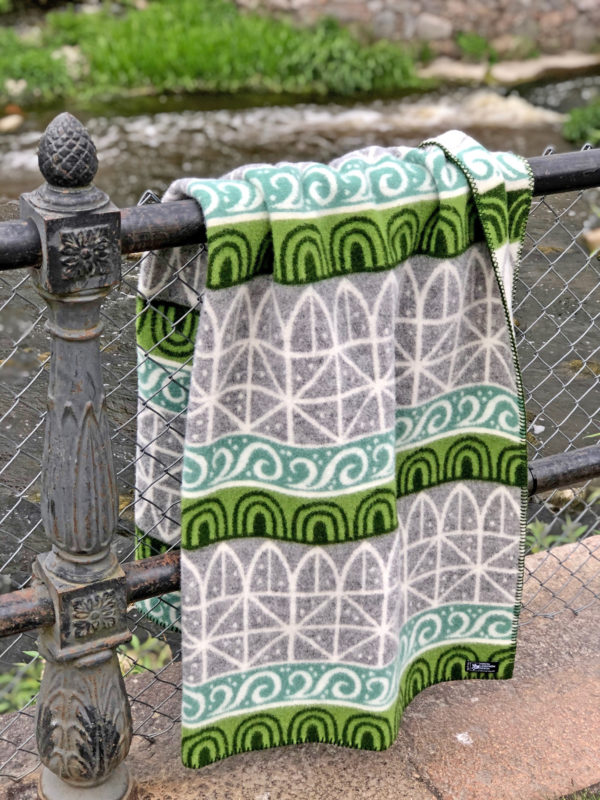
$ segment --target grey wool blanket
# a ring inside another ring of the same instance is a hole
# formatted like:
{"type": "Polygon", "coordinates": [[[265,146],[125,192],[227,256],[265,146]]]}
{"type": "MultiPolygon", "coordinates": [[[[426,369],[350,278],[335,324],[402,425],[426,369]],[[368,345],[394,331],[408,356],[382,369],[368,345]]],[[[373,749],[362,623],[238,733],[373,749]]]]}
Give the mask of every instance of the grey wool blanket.
{"type": "Polygon", "coordinates": [[[183,763],[194,768],[248,750],[315,740],[379,751],[394,742],[403,709],[418,692],[440,681],[468,678],[506,678],[512,675],[522,579],[527,476],[524,405],[511,320],[512,288],[530,205],[532,179],[527,162],[509,153],[491,153],[455,130],[417,148],[366,148],[331,162],[245,166],[218,180],[184,179],[173,184],[164,199],[194,197],[203,209],[207,231],[206,255],[186,263],[181,252],[149,259],[141,274],[138,324],[139,402],[137,523],[142,557],[181,543],[181,593],[145,602],[144,609],[163,625],[181,624],[183,643],[183,763]]]}

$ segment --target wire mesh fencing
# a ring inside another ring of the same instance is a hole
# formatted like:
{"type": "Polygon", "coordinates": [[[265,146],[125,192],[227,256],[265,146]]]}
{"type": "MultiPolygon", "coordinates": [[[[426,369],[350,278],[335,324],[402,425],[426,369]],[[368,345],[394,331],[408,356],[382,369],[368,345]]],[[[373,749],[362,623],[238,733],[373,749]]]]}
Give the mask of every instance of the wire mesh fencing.
{"type": "MultiPolygon", "coordinates": [[[[530,457],[546,456],[591,444],[600,427],[598,392],[600,380],[600,260],[588,253],[580,238],[582,227],[591,221],[597,190],[534,200],[514,304],[514,321],[526,395],[530,457]]],[[[27,584],[36,555],[48,549],[39,514],[39,478],[43,446],[50,336],[45,329],[45,306],[24,272],[0,273],[0,562],[0,592],[9,592],[27,584]]],[[[600,479],[575,487],[531,498],[524,605],[521,626],[538,616],[553,616],[568,610],[578,612],[600,599],[600,533],[600,479]]],[[[141,261],[151,254],[137,254],[124,259],[122,283],[104,303],[103,365],[108,414],[113,426],[112,440],[119,492],[119,527],[114,541],[120,561],[132,560],[138,543],[134,517],[137,495],[135,486],[137,398],[136,325],[145,309],[136,292],[141,261]]],[[[172,731],[179,723],[181,638],[172,626],[159,627],[137,608],[130,610],[131,643],[120,648],[120,662],[131,700],[135,734],[154,739],[172,731]]],[[[33,632],[0,640],[0,714],[0,778],[19,780],[38,766],[33,724],[36,691],[43,666],[33,632]]],[[[160,446],[154,481],[166,475],[177,481],[182,465],[160,446]]],[[[168,280],[184,281],[186,263],[198,257],[202,247],[188,249],[168,280]]],[[[173,326],[185,332],[185,308],[180,319],[164,317],[165,337],[173,326]]],[[[157,525],[170,508],[155,509],[157,525]]],[[[140,202],[154,202],[157,198],[148,191],[140,202]]]]}

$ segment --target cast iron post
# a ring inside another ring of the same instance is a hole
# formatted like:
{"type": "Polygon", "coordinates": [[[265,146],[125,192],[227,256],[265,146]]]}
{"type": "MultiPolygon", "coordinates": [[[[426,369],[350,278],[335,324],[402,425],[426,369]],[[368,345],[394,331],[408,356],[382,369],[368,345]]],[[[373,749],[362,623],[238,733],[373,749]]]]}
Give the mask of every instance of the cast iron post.
{"type": "Polygon", "coordinates": [[[46,661],[37,710],[37,741],[43,769],[38,792],[43,800],[97,799],[124,800],[132,791],[124,759],[131,743],[131,715],[115,648],[130,638],[126,622],[126,577],[110,547],[118,515],[118,499],[105,406],[98,337],[102,329],[99,306],[120,278],[120,214],[106,194],[92,185],[97,168],[96,150],[87,131],[75,117],[63,112],[48,127],[39,145],[39,166],[47,183],[21,198],[21,216],[35,221],[42,242],[43,265],[32,271],[36,287],[49,306],[48,328],[53,338],[41,488],[41,513],[52,550],[38,557],[33,573],[45,583],[54,602],[56,624],[41,629],[39,648],[46,661]]]}

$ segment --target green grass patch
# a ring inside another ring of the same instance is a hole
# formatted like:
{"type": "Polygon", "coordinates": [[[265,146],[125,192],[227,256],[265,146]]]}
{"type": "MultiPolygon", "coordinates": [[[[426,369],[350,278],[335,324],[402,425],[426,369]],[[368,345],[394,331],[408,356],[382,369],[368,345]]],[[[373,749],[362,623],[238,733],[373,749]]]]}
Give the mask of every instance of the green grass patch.
{"type": "Polygon", "coordinates": [[[485,37],[473,32],[459,32],[456,36],[456,43],[460,50],[462,56],[469,61],[479,62],[486,61],[490,63],[494,63],[498,61],[498,54],[485,37]]]}
{"type": "MultiPolygon", "coordinates": [[[[30,660],[15,664],[13,668],[0,674],[0,714],[17,711],[27,706],[38,691],[44,668],[44,660],[37,651],[24,651],[30,660]]],[[[129,643],[119,647],[117,651],[120,668],[124,677],[145,672],[149,670],[157,672],[172,661],[172,653],[168,644],[161,638],[149,637],[143,642],[134,634],[129,643]]]]}
{"type": "MultiPolygon", "coordinates": [[[[527,525],[526,542],[526,554],[547,550],[554,546],[570,543],[574,543],[590,535],[600,535],[600,530],[592,529],[587,525],[576,521],[567,513],[565,518],[561,520],[559,525],[545,523],[539,520],[535,520],[527,525]]],[[[600,502],[600,488],[595,488],[585,495],[583,502],[590,507],[600,502]]],[[[577,511],[577,502],[574,507],[577,511]]]]}
{"type": "Polygon", "coordinates": [[[426,84],[417,77],[411,52],[404,46],[385,41],[365,45],[337,22],[325,19],[310,27],[298,27],[290,22],[239,10],[230,0],[154,0],[143,11],[129,9],[116,16],[108,7],[94,14],[79,13],[74,8],[46,14],[40,43],[19,39],[10,28],[0,31],[0,99],[55,100],[76,95],[84,98],[134,90],[185,92],[254,92],[314,95],[349,95],[357,93],[387,93],[422,87],[426,84]],[[14,82],[20,80],[21,98],[15,97],[14,82]],[[65,53],[64,47],[77,49],[65,53]]]}
{"type": "Polygon", "coordinates": [[[587,141],[596,146],[600,144],[600,99],[597,99],[586,106],[574,109],[569,114],[563,128],[563,133],[566,139],[575,143],[582,144],[587,141]]]}
{"type": "Polygon", "coordinates": [[[579,524],[573,520],[567,515],[566,519],[561,523],[560,531],[554,531],[551,526],[538,520],[532,522],[527,525],[526,544],[526,550],[527,554],[547,550],[554,546],[576,542],[587,536],[600,533],[600,531],[592,530],[586,525],[579,524]]]}

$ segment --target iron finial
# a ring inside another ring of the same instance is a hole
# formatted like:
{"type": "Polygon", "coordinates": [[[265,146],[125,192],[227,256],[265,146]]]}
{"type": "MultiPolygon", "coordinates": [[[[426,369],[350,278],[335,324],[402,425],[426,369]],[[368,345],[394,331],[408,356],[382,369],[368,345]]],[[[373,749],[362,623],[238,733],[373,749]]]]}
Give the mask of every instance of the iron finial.
{"type": "Polygon", "coordinates": [[[38,161],[40,170],[49,185],[64,188],[82,188],[91,184],[98,170],[98,161],[95,146],[88,131],[81,122],[68,112],[63,112],[53,119],[46,129],[38,147],[38,161]]]}

